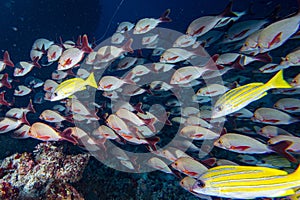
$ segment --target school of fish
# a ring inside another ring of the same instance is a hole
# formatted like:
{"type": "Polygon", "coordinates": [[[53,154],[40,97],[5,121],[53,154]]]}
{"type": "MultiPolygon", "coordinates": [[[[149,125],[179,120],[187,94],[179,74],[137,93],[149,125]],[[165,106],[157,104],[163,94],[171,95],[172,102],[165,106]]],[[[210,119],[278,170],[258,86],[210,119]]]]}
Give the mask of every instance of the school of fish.
{"type": "Polygon", "coordinates": [[[161,16],[139,19],[136,24],[127,21],[119,23],[116,31],[105,45],[99,46],[90,42],[87,35],[79,36],[76,42],[71,40],[56,42],[41,38],[33,42],[28,61],[16,62],[6,50],[0,60],[1,82],[0,102],[3,116],[0,121],[0,134],[7,133],[16,139],[32,138],[43,141],[66,141],[89,151],[100,151],[103,157],[107,158],[111,154],[115,157],[118,163],[129,170],[138,171],[140,167],[139,162],[116,148],[107,149],[106,142],[112,141],[119,145],[149,152],[152,156],[146,163],[150,168],[175,176],[179,185],[192,194],[203,199],[228,198],[235,199],[276,198],[299,199],[300,177],[300,69],[300,43],[298,35],[300,20],[300,11],[286,16],[279,16],[277,8],[263,19],[243,19],[252,15],[249,11],[236,12],[232,10],[233,3],[231,0],[220,14],[202,16],[190,22],[185,32],[171,41],[167,49],[164,44],[164,38],[156,30],[165,23],[172,23],[171,10],[167,9],[161,16]],[[174,145],[164,148],[163,144],[176,134],[179,138],[174,145]],[[160,113],[151,108],[153,104],[160,104],[166,112],[160,113]],[[83,122],[88,130],[76,126],[76,122],[83,122]],[[194,60],[207,56],[206,62],[198,63],[194,60]],[[192,95],[175,93],[190,90],[194,91],[192,95]],[[187,107],[183,100],[191,102],[187,107]],[[139,49],[134,48],[138,42],[139,49]]]}

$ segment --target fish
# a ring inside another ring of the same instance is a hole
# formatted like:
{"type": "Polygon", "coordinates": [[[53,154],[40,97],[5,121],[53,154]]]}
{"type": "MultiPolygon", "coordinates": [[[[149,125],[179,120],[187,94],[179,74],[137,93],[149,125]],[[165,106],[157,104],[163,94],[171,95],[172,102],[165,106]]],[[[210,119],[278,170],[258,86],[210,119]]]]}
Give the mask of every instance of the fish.
{"type": "Polygon", "coordinates": [[[66,70],[71,68],[78,64],[83,58],[84,57],[84,53],[89,53],[93,51],[94,50],[90,48],[92,47],[89,47],[87,35],[84,35],[82,38],[82,44],[80,48],[74,47],[64,50],[58,61],[58,65],[57,70],[66,70]]]}
{"type": "Polygon", "coordinates": [[[287,41],[294,33],[296,33],[299,28],[300,12],[295,15],[281,20],[273,23],[269,25],[260,32],[258,37],[257,50],[258,48],[260,53],[268,52],[269,51],[277,48],[287,41]]]}
{"type": "Polygon", "coordinates": [[[238,23],[233,24],[227,31],[225,38],[220,42],[223,43],[229,43],[238,41],[242,40],[246,38],[250,35],[254,33],[260,29],[269,22],[267,21],[269,20],[249,20],[245,21],[242,21],[238,23]]]}
{"type": "Polygon", "coordinates": [[[44,53],[43,51],[39,51],[39,50],[32,49],[30,52],[30,57],[32,62],[33,61],[37,62],[42,59],[42,57],[44,53]]]}
{"type": "Polygon", "coordinates": [[[300,112],[300,100],[295,98],[281,98],[283,99],[279,99],[273,106],[274,108],[290,113],[295,113],[300,112]]]}
{"type": "Polygon", "coordinates": [[[27,106],[28,107],[22,108],[12,108],[5,113],[5,116],[8,117],[12,118],[21,119],[23,115],[23,114],[27,114],[29,112],[36,113],[36,112],[33,106],[31,98],[27,106]]]}
{"type": "Polygon", "coordinates": [[[176,85],[185,84],[189,83],[199,78],[207,71],[213,70],[217,70],[217,69],[209,65],[207,65],[203,67],[195,66],[187,66],[177,69],[173,74],[171,78],[170,84],[176,85]]]}
{"type": "Polygon", "coordinates": [[[115,140],[119,138],[118,136],[112,129],[105,125],[100,125],[102,126],[99,126],[96,132],[98,134],[94,134],[94,136],[99,137],[99,136],[103,137],[107,139],[110,139],[115,140]]]}
{"type": "Polygon", "coordinates": [[[230,89],[226,87],[226,86],[218,84],[211,84],[207,86],[199,89],[196,94],[196,95],[201,96],[212,96],[210,97],[217,96],[223,94],[229,90],[230,89]]]}
{"type": "MultiPolygon", "coordinates": [[[[49,110],[45,110],[40,114],[39,119],[44,120],[48,122],[61,122],[66,120],[68,119],[60,115],[61,114],[56,111],[49,110]]],[[[69,120],[70,122],[70,119],[69,120]]]]}
{"type": "Polygon", "coordinates": [[[103,76],[100,80],[97,87],[98,90],[108,91],[112,91],[117,89],[121,87],[123,84],[128,83],[126,84],[131,84],[135,85],[136,83],[129,79],[120,79],[114,76],[103,76]]]}
{"type": "Polygon", "coordinates": [[[173,168],[191,177],[196,178],[200,175],[207,171],[208,169],[202,164],[194,159],[190,157],[181,157],[171,164],[171,165],[173,168]]]}
{"type": "MultiPolygon", "coordinates": [[[[284,141],[290,142],[286,149],[279,150],[282,151],[282,150],[287,151],[293,153],[299,154],[300,152],[300,138],[292,135],[277,135],[277,136],[270,138],[267,142],[269,146],[273,146],[282,142],[286,142],[284,141]]],[[[298,162],[297,160],[294,161],[298,162]]]]}
{"type": "Polygon", "coordinates": [[[257,134],[259,134],[265,137],[270,138],[280,135],[292,135],[292,134],[285,130],[276,126],[275,126],[268,125],[261,128],[257,127],[253,127],[256,129],[257,134]]]}
{"type": "Polygon", "coordinates": [[[255,111],[252,118],[253,121],[262,123],[267,124],[279,125],[282,124],[289,124],[294,123],[300,121],[300,119],[296,118],[295,118],[284,112],[271,108],[263,108],[263,107],[255,110],[255,111]]]}
{"type": "Polygon", "coordinates": [[[223,17],[228,16],[236,16],[231,11],[232,5],[232,1],[230,1],[228,5],[226,7],[224,11],[220,14],[216,16],[204,16],[196,19],[192,21],[189,25],[187,29],[186,34],[194,37],[198,37],[205,34],[206,33],[212,29],[220,22],[223,17]]]}
{"type": "Polygon", "coordinates": [[[279,71],[279,70],[288,68],[290,66],[282,65],[273,63],[269,63],[259,68],[259,72],[260,71],[263,73],[271,73],[279,71]]]}
{"type": "Polygon", "coordinates": [[[300,55],[299,57],[300,51],[300,49],[297,49],[293,51],[285,56],[280,63],[280,65],[285,66],[289,66],[287,67],[294,66],[299,66],[300,64],[299,59],[300,61],[300,55]]]}
{"type": "Polygon", "coordinates": [[[57,131],[48,125],[40,122],[36,122],[32,124],[29,130],[28,135],[33,138],[43,141],[58,141],[65,140],[75,144],[77,143],[73,138],[69,137],[63,137],[60,132],[57,131]]]}
{"type": "Polygon", "coordinates": [[[120,56],[124,53],[128,52],[132,53],[134,52],[131,46],[133,42],[133,40],[131,37],[122,47],[110,46],[104,46],[99,49],[98,50],[96,55],[93,64],[97,66],[98,65],[102,63],[106,63],[114,60],[120,56]]]}
{"type": "Polygon", "coordinates": [[[295,193],[294,189],[300,186],[300,181],[299,179],[300,175],[300,168],[298,167],[293,173],[289,174],[285,171],[281,170],[264,167],[252,166],[232,166],[220,166],[214,167],[205,172],[198,178],[196,183],[192,186],[192,191],[198,194],[210,195],[215,196],[227,198],[250,199],[261,197],[279,197],[291,195],[295,193]]]}
{"type": "Polygon", "coordinates": [[[135,25],[133,23],[129,22],[121,22],[118,26],[116,32],[123,33],[127,32],[133,29],[135,25]]]}
{"type": "Polygon", "coordinates": [[[29,88],[23,85],[21,85],[17,86],[17,87],[14,91],[14,95],[17,96],[24,96],[29,94],[32,90],[29,88]]]}
{"type": "Polygon", "coordinates": [[[252,102],[257,100],[267,95],[267,90],[274,88],[291,88],[291,87],[283,78],[283,72],[281,69],[277,74],[266,83],[252,83],[232,89],[227,92],[218,99],[214,106],[211,118],[216,118],[228,115],[243,108],[252,102]]]}
{"type": "Polygon", "coordinates": [[[27,122],[26,114],[23,114],[21,118],[19,119],[12,118],[8,117],[5,117],[0,120],[0,134],[6,133],[13,130],[17,129],[19,127],[23,124],[25,124],[30,125],[28,121],[27,122]]]}
{"type": "Polygon", "coordinates": [[[98,87],[96,82],[95,80],[94,73],[91,73],[89,77],[85,80],[84,80],[80,78],[75,78],[69,79],[59,84],[52,94],[50,101],[56,101],[64,99],[70,96],[79,91],[85,90],[87,85],[96,88],[98,87]]]}
{"type": "Polygon", "coordinates": [[[202,46],[201,46],[196,49],[192,50],[188,50],[181,48],[175,48],[177,47],[170,48],[164,51],[162,55],[161,54],[160,59],[159,61],[162,63],[172,63],[170,64],[176,63],[182,61],[184,61],[196,56],[206,56],[207,54],[203,48],[202,46]]]}
{"type": "Polygon", "coordinates": [[[111,38],[111,43],[114,44],[120,44],[125,40],[125,36],[121,33],[117,32],[113,34],[111,38]]]}
{"type": "Polygon", "coordinates": [[[53,93],[59,84],[56,82],[50,79],[47,79],[44,83],[43,88],[45,92],[48,92],[53,93]]]}
{"type": "Polygon", "coordinates": [[[162,15],[161,17],[157,19],[153,18],[144,18],[138,21],[135,26],[133,30],[133,34],[143,34],[148,32],[156,27],[159,23],[164,22],[170,22],[172,21],[169,15],[171,11],[170,9],[167,9],[162,15]]]}
{"type": "Polygon", "coordinates": [[[210,140],[214,139],[219,138],[220,135],[206,128],[198,126],[185,126],[180,132],[180,134],[181,136],[195,140],[210,140]]]}
{"type": "Polygon", "coordinates": [[[269,149],[267,145],[251,137],[239,134],[233,133],[226,133],[214,142],[214,146],[227,150],[232,151],[237,153],[250,154],[261,154],[274,152],[270,149],[269,149]]]}
{"type": "Polygon", "coordinates": [[[36,39],[33,44],[32,47],[32,49],[42,51],[48,50],[49,48],[54,42],[44,38],[38,38],[40,39],[36,39]]]}
{"type": "Polygon", "coordinates": [[[177,38],[173,44],[173,47],[180,47],[180,48],[192,46],[196,41],[197,37],[195,37],[188,35],[184,35],[180,36],[177,38]]]}
{"type": "Polygon", "coordinates": [[[257,49],[258,45],[258,40],[259,36],[262,31],[262,30],[263,29],[259,30],[253,33],[247,37],[242,46],[240,49],[240,52],[243,53],[250,55],[254,55],[254,56],[260,53],[258,47],[257,49]]]}
{"type": "Polygon", "coordinates": [[[156,157],[154,157],[150,158],[147,162],[147,164],[155,169],[159,170],[165,173],[172,174],[174,173],[172,171],[165,162],[160,159],[156,157]]]}
{"type": "Polygon", "coordinates": [[[33,68],[34,67],[41,68],[38,63],[34,62],[33,63],[24,61],[22,61],[16,64],[16,68],[14,70],[14,76],[17,77],[24,76],[30,72],[33,68]]]}
{"type": "Polygon", "coordinates": [[[158,39],[159,34],[152,34],[150,33],[148,34],[142,38],[142,45],[146,45],[150,44],[154,42],[158,39]]]}
{"type": "Polygon", "coordinates": [[[155,122],[154,119],[147,120],[143,119],[145,120],[140,119],[137,115],[130,111],[126,109],[122,108],[120,108],[117,112],[116,110],[116,115],[124,120],[128,121],[132,123],[137,126],[148,126],[154,133],[156,129],[153,124],[155,122]]]}
{"type": "Polygon", "coordinates": [[[62,54],[63,53],[63,49],[60,45],[52,44],[47,51],[47,58],[48,62],[54,62],[58,60],[62,54]]]}

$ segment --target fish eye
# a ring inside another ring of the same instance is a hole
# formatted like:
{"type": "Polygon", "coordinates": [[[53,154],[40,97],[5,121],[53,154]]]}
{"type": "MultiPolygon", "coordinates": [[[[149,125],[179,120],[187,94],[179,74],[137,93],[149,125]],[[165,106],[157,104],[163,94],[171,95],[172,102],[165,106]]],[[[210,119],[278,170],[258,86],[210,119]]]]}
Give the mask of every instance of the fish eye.
{"type": "Polygon", "coordinates": [[[245,42],[244,45],[246,47],[250,44],[247,42],[245,42]]]}
{"type": "Polygon", "coordinates": [[[215,109],[215,111],[219,112],[222,111],[222,106],[217,106],[215,109]]]}
{"type": "Polygon", "coordinates": [[[198,180],[197,183],[196,183],[198,187],[203,188],[205,187],[205,183],[201,180],[198,180]]]}
{"type": "Polygon", "coordinates": [[[174,162],[174,165],[177,166],[178,165],[177,162],[174,162]]]}

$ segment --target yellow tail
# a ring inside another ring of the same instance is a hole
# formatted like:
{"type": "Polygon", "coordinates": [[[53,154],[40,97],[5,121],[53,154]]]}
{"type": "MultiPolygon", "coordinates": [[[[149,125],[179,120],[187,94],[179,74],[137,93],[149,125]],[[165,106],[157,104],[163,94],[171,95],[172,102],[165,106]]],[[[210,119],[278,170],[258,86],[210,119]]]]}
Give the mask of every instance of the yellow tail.
{"type": "Polygon", "coordinates": [[[265,86],[271,88],[292,88],[292,86],[283,79],[283,70],[280,70],[277,74],[266,83],[265,86]]]}
{"type": "Polygon", "coordinates": [[[97,84],[95,80],[94,73],[92,73],[94,72],[90,73],[89,77],[85,80],[86,85],[88,85],[92,87],[97,88],[97,84]]]}

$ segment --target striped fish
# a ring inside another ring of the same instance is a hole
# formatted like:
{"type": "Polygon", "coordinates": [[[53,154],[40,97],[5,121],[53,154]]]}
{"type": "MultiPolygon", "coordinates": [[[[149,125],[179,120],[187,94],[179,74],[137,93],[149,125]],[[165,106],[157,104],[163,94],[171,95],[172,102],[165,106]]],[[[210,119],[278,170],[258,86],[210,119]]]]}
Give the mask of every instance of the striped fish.
{"type": "Polygon", "coordinates": [[[193,185],[192,190],[194,193],[221,197],[232,198],[245,199],[261,197],[279,197],[291,195],[295,194],[294,189],[300,186],[300,164],[296,171],[290,174],[285,171],[271,168],[264,167],[250,166],[228,166],[220,166],[212,168],[207,171],[200,176],[195,184],[193,185]]]}
{"type": "Polygon", "coordinates": [[[228,115],[229,114],[233,113],[241,109],[246,106],[252,102],[257,100],[267,95],[267,90],[274,88],[291,88],[291,87],[283,78],[283,70],[280,70],[274,77],[265,84],[263,83],[252,83],[242,86],[238,87],[227,92],[218,99],[213,109],[212,116],[212,118],[216,118],[228,115]]]}

